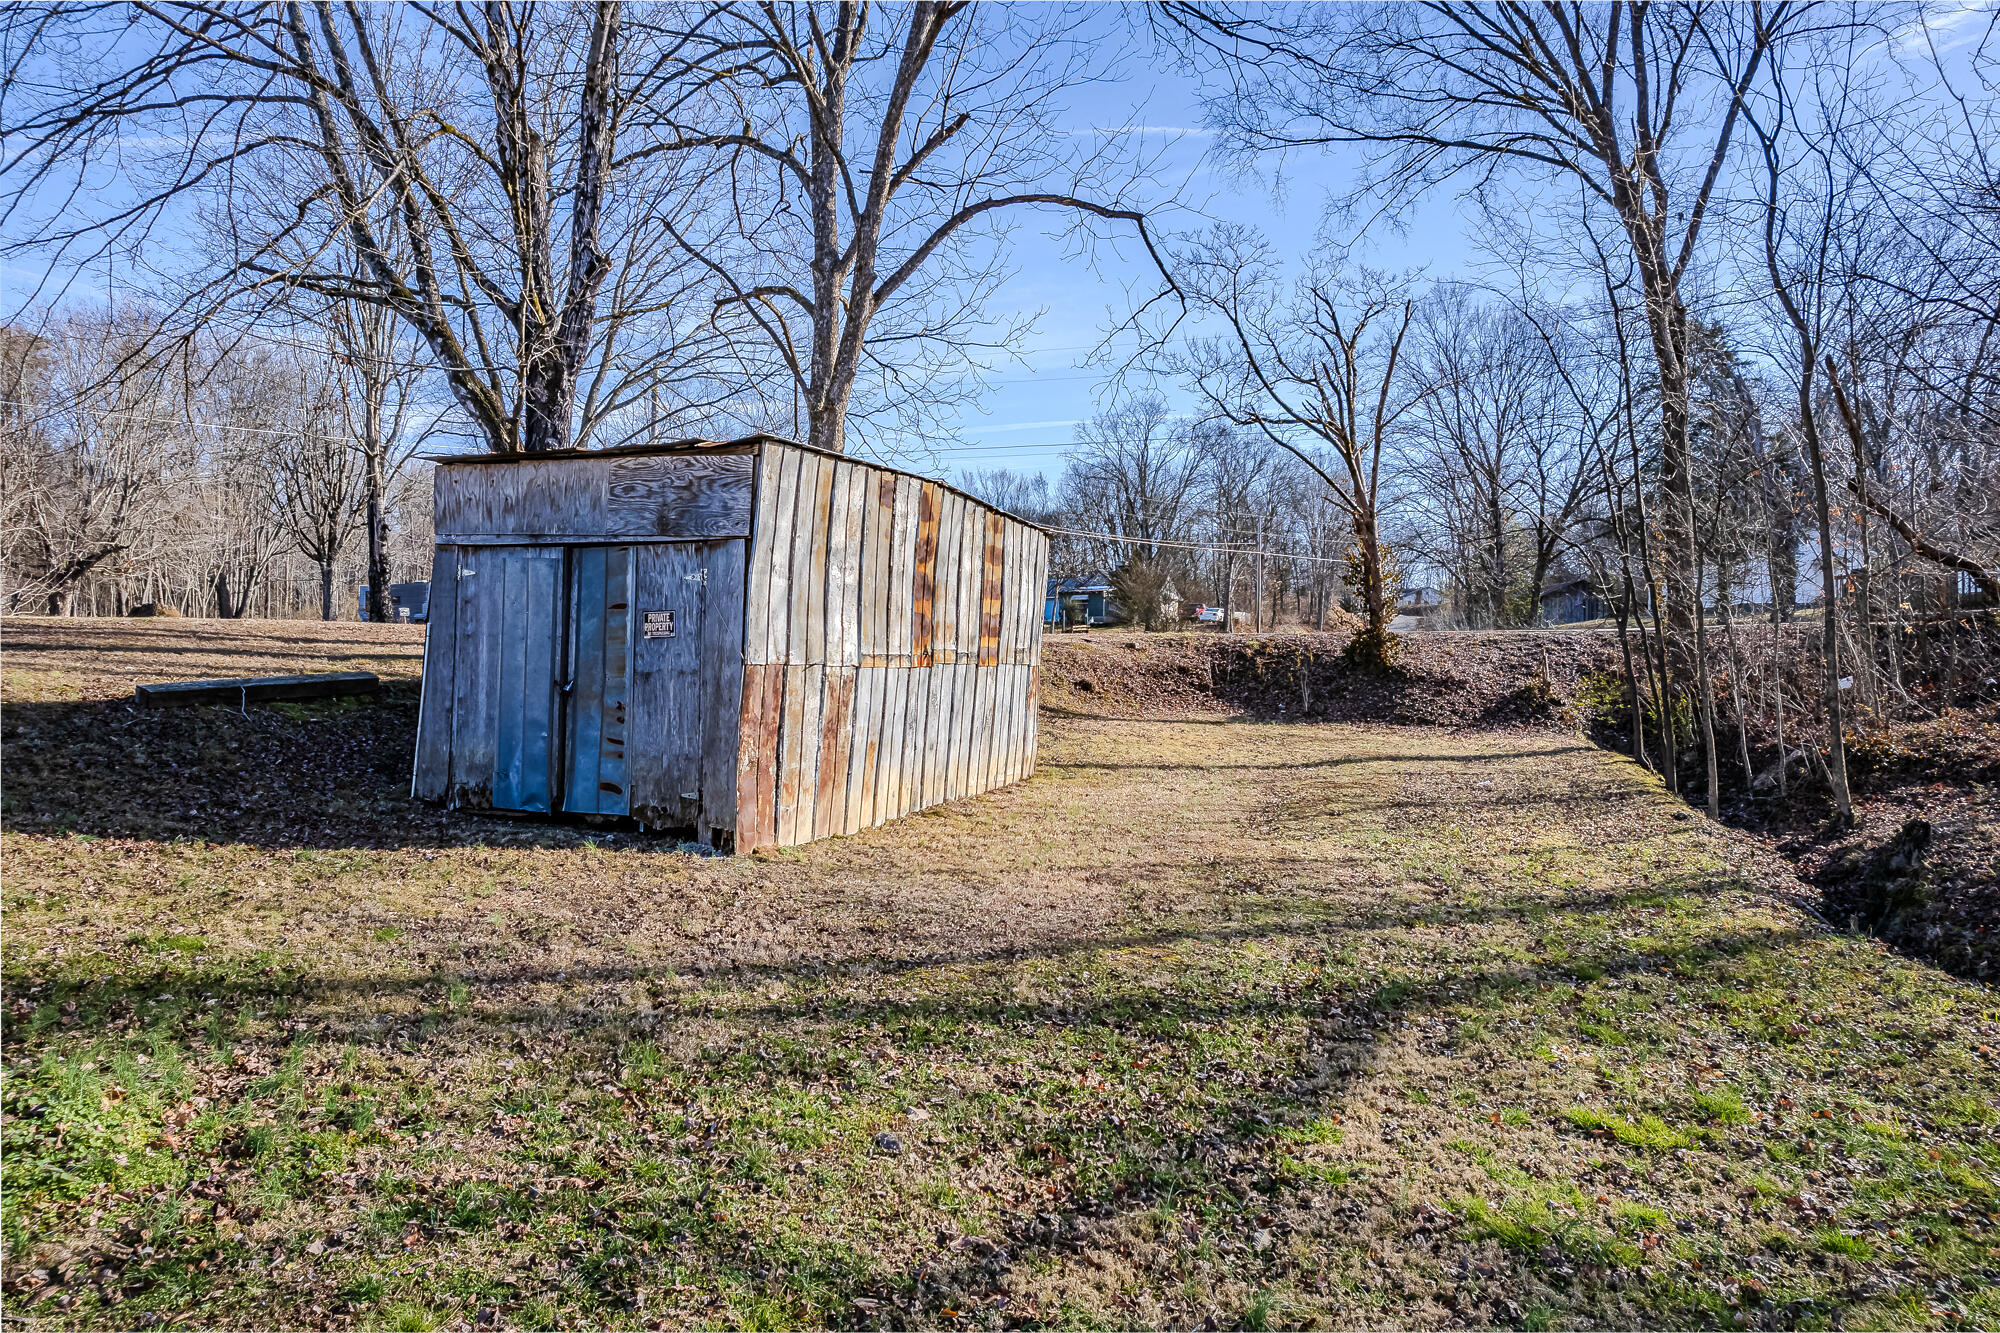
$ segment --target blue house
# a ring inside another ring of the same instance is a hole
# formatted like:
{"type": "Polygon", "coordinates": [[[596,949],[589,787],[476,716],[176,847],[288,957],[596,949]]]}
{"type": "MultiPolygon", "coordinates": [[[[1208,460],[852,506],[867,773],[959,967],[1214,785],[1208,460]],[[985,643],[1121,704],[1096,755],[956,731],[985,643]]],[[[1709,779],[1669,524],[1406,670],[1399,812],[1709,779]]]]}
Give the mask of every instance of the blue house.
{"type": "Polygon", "coordinates": [[[1055,625],[1071,622],[1094,626],[1106,624],[1115,618],[1112,585],[1102,576],[1093,575],[1048,580],[1044,612],[1044,624],[1055,625]]]}

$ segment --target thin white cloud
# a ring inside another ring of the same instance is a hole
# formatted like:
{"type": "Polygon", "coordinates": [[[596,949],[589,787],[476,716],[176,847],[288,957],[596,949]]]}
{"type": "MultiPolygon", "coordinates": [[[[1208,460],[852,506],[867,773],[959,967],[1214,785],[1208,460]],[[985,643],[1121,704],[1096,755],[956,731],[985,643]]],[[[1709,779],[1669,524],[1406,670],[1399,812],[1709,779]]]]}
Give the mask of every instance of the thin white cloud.
{"type": "Polygon", "coordinates": [[[1127,124],[1110,126],[1094,126],[1082,129],[1066,130],[1061,132],[1070,136],[1113,136],[1143,134],[1156,134],[1198,137],[1212,137],[1218,132],[1210,128],[1163,125],[1127,124]]]}
{"type": "Polygon", "coordinates": [[[1077,420],[1054,420],[1048,421],[1020,422],[996,425],[970,427],[966,433],[998,433],[1040,429],[1063,428],[1078,424],[1077,420]]]}
{"type": "Polygon", "coordinates": [[[1900,53],[1918,49],[1930,43],[1940,51],[1954,47],[1976,36],[1978,30],[1958,31],[1976,20],[1992,21],[1994,6],[1991,0],[1963,0],[1955,6],[1928,13],[1905,27],[1894,39],[1896,50],[1900,53]]]}

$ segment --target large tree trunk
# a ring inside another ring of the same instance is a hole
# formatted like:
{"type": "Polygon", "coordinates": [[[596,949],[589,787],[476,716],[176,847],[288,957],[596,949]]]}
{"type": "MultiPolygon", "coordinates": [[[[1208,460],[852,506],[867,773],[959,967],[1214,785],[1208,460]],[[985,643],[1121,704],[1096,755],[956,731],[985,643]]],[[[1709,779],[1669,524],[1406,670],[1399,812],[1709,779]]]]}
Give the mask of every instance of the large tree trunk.
{"type": "Polygon", "coordinates": [[[1824,460],[1811,399],[1812,361],[1808,355],[1800,387],[1800,408],[1814,485],[1814,500],[1819,533],[1819,560],[1822,584],[1824,684],[1828,714],[1828,755],[1826,767],[1835,798],[1838,821],[1844,827],[1854,822],[1844,743],[1844,702],[1840,685],[1838,590],[1833,560],[1830,505],[1824,460]]]}
{"type": "Polygon", "coordinates": [[[1356,664],[1372,670],[1386,670],[1393,665],[1394,647],[1388,629],[1390,606],[1385,583],[1384,561],[1374,515],[1365,512],[1354,519],[1355,546],[1354,569],[1359,585],[1356,591],[1362,603],[1365,626],[1350,644],[1348,652],[1356,664]]]}
{"type": "MultiPolygon", "coordinates": [[[[334,595],[334,563],[330,560],[323,560],[319,562],[321,601],[321,614],[323,622],[335,620],[334,595]]],[[[371,588],[371,598],[375,595],[371,588]]]]}
{"type": "Polygon", "coordinates": [[[389,621],[388,583],[390,576],[385,552],[384,511],[385,477],[380,446],[370,448],[366,460],[366,531],[369,598],[368,619],[380,623],[389,621]]]}

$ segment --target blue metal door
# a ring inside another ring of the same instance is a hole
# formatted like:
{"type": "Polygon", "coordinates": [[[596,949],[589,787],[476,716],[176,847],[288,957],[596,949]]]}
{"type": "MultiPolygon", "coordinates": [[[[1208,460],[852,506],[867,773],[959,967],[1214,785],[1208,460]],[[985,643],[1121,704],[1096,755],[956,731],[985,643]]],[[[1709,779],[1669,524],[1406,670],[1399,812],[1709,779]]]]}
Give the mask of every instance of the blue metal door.
{"type": "Polygon", "coordinates": [[[498,720],[492,802],[498,808],[543,812],[551,810],[551,770],[557,630],[560,614],[560,562],[539,552],[506,552],[502,561],[503,587],[499,609],[498,720]]]}
{"type": "Polygon", "coordinates": [[[463,549],[456,563],[455,661],[451,774],[454,806],[548,812],[558,772],[556,725],[557,670],[562,628],[562,552],[557,548],[485,547],[463,549]]]}
{"type": "Polygon", "coordinates": [[[621,815],[630,813],[627,744],[632,657],[631,604],[633,548],[628,546],[591,546],[570,548],[568,660],[563,692],[567,698],[563,809],[570,812],[621,815]]]}

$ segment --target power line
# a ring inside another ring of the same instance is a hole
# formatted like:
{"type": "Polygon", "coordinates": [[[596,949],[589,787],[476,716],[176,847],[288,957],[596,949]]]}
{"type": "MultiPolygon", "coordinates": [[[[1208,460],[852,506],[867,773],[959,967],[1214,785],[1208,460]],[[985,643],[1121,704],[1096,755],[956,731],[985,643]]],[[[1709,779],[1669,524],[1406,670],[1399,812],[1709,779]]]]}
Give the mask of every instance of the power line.
{"type": "MultiPolygon", "coordinates": [[[[1042,525],[1047,532],[1108,541],[1130,546],[1164,547],[1233,554],[1256,555],[1260,553],[1257,548],[1225,546],[1162,540],[1135,539],[1114,534],[1071,529],[1042,525]]],[[[1344,563],[1341,558],[1316,556],[1284,552],[1266,551],[1261,553],[1268,558],[1327,564],[1344,563]]]]}
{"type": "MultiPolygon", "coordinates": [[[[218,430],[232,430],[246,433],[290,437],[309,437],[354,444],[361,443],[356,437],[295,429],[251,427],[224,422],[205,421],[169,416],[143,415],[127,410],[114,410],[100,415],[107,418],[123,418],[142,422],[218,430]]],[[[45,408],[50,405],[16,400],[0,399],[0,405],[27,408],[45,408]]]]}

